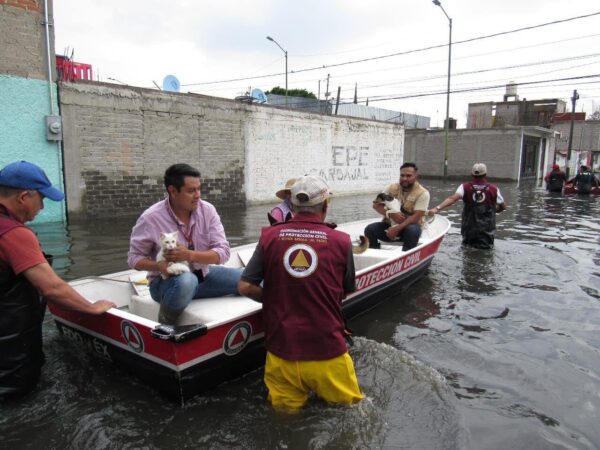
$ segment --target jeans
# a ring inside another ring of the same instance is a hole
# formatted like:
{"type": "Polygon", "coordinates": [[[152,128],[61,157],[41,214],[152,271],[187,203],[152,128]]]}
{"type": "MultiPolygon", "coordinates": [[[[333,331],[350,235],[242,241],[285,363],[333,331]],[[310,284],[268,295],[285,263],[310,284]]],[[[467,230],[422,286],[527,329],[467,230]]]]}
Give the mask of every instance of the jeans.
{"type": "MultiPolygon", "coordinates": [[[[379,249],[380,245],[379,241],[390,242],[392,241],[387,236],[385,232],[390,226],[387,222],[382,221],[380,222],[372,223],[367,226],[364,231],[365,235],[369,240],[369,248],[379,249]]],[[[419,238],[421,234],[421,228],[419,224],[410,224],[401,231],[398,235],[398,240],[402,240],[403,244],[402,250],[405,251],[409,250],[417,246],[419,238]]]]}
{"type": "Polygon", "coordinates": [[[228,295],[239,295],[237,285],[243,269],[241,268],[233,268],[216,265],[211,265],[208,273],[201,283],[194,273],[188,272],[175,276],[164,279],[160,276],[153,279],[149,286],[151,297],[158,302],[175,312],[182,312],[193,299],[202,298],[218,297],[228,295]]]}

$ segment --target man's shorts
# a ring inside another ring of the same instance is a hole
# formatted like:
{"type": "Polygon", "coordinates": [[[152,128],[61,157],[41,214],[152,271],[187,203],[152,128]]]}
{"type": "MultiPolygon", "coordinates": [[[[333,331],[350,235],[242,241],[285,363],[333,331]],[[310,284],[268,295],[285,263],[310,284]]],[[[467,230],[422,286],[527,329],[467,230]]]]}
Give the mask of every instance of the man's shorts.
{"type": "Polygon", "coordinates": [[[267,351],[264,381],[269,391],[269,399],[275,408],[296,409],[301,408],[307,400],[311,391],[316,393],[319,397],[331,404],[350,404],[360,401],[363,397],[359,387],[352,360],[347,352],[337,357],[326,360],[304,361],[291,361],[285,360],[267,351]]]}

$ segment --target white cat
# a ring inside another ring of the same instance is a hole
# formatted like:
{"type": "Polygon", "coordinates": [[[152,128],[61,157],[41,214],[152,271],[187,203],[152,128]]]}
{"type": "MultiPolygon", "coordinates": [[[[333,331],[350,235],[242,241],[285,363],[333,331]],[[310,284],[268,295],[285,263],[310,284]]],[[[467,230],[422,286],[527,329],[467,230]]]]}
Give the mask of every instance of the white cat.
{"type": "MultiPolygon", "coordinates": [[[[165,259],[163,255],[164,251],[169,250],[175,249],[178,243],[177,239],[178,231],[167,233],[161,233],[160,236],[161,248],[157,256],[156,261],[159,262],[165,259]]],[[[185,261],[178,262],[172,262],[168,263],[167,272],[173,275],[179,275],[185,272],[190,272],[189,263],[185,261]]],[[[162,274],[161,275],[164,279],[168,278],[162,274]]]]}
{"type": "Polygon", "coordinates": [[[398,223],[391,219],[390,214],[397,213],[401,212],[401,205],[400,200],[388,194],[384,193],[377,194],[377,196],[375,201],[384,205],[385,212],[385,216],[389,219],[392,225],[396,225],[398,223]]]}

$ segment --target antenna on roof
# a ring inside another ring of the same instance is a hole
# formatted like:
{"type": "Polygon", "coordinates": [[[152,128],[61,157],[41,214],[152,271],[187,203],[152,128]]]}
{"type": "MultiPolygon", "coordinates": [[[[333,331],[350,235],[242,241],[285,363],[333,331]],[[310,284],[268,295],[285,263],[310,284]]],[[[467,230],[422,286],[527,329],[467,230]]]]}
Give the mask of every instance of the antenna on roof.
{"type": "Polygon", "coordinates": [[[179,92],[180,90],[180,83],[178,79],[173,75],[167,75],[163,80],[163,89],[164,91],[175,92],[179,92]]]}

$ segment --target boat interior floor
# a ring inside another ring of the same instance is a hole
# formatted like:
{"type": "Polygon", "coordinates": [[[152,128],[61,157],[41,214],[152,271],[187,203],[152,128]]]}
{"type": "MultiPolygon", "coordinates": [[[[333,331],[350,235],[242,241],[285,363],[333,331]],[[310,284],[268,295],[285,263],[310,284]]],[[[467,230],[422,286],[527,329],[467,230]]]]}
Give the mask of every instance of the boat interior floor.
{"type": "MultiPolygon", "coordinates": [[[[243,296],[225,296],[223,297],[195,299],[190,303],[179,317],[178,325],[186,325],[202,323],[210,327],[218,326],[219,324],[228,322],[233,319],[243,317],[251,314],[261,309],[261,304],[243,296]]],[[[137,293],[132,295],[129,310],[132,313],[153,321],[157,321],[159,310],[159,303],[152,299],[148,287],[141,287],[136,289],[137,293]]]]}

